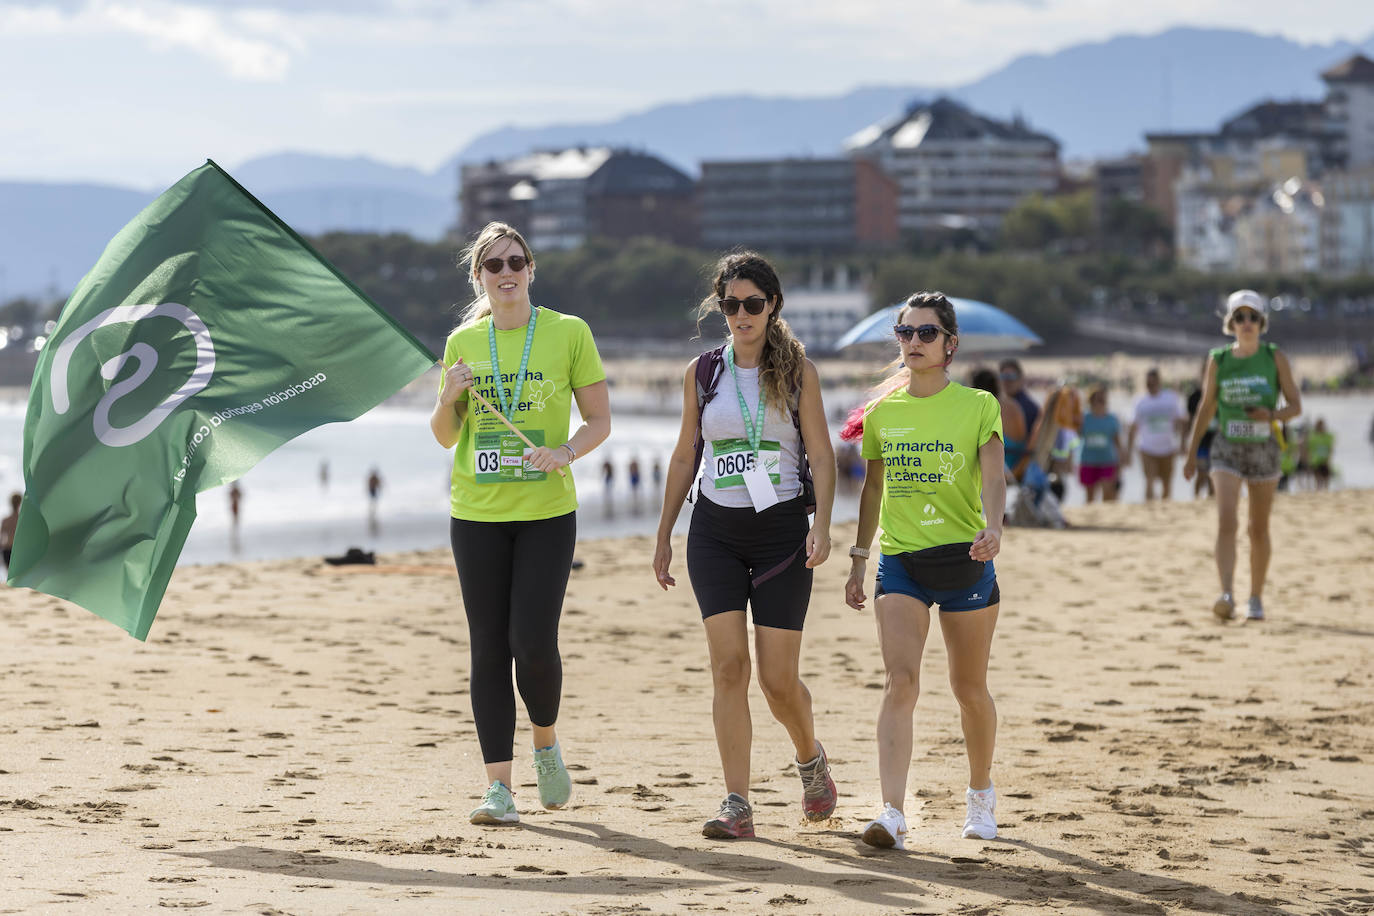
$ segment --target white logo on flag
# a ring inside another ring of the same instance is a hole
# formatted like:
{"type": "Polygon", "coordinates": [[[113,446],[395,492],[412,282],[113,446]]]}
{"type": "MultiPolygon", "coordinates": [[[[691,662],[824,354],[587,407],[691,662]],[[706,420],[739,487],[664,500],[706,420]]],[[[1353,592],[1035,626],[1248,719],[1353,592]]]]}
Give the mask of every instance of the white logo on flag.
{"type": "Polygon", "coordinates": [[[70,362],[76,347],[98,328],[155,317],[169,317],[181,322],[192,335],[196,348],[196,367],[186,382],[138,421],[126,427],[115,427],[110,423],[109,415],[115,401],[137,388],[153,374],[158,362],[157,350],[139,341],[101,365],[99,374],[112,381],[130,358],[138,364],[132,376],[111,386],[99,400],[94,410],[93,423],[95,435],[105,446],[118,447],[134,444],[153,432],[179,405],[206,387],[215,373],[215,352],[208,329],[200,318],[186,306],[174,303],[114,307],[103,312],[68,335],[57,348],[50,375],[50,384],[54,408],[59,415],[71,409],[67,382],[70,362]]]}

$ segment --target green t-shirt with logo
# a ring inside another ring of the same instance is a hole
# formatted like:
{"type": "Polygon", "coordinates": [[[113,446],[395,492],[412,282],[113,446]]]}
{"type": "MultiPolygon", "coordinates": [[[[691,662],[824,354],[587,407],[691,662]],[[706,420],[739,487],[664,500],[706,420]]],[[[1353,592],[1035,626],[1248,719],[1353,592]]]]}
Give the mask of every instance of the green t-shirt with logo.
{"type": "MultiPolygon", "coordinates": [[[[527,447],[493,414],[463,393],[458,402],[469,405],[455,450],[451,483],[451,516],[462,520],[495,522],[552,518],[576,510],[577,500],[571,468],[564,475],[535,471],[524,462],[527,447]]],[[[591,331],[583,319],[540,307],[537,311],[535,330],[519,403],[515,407],[511,421],[537,446],[557,447],[568,441],[573,391],[606,379],[591,331]]],[[[473,371],[474,387],[499,411],[500,402],[491,362],[488,329],[492,321],[489,315],[469,327],[457,329],[449,335],[442,358],[446,367],[461,357],[473,371]]],[[[512,402],[528,326],[495,331],[501,384],[508,405],[512,402]]]]}
{"type": "Polygon", "coordinates": [[[969,542],[986,526],[981,498],[981,468],[978,451],[992,436],[1003,437],[1000,405],[990,393],[951,382],[935,396],[913,397],[904,387],[878,401],[865,414],[861,456],[884,461],[883,492],[879,522],[881,528],[880,547],[883,554],[894,554],[947,544],[969,542]]]}
{"type": "Polygon", "coordinates": [[[1334,446],[1334,435],[1329,432],[1318,432],[1314,430],[1308,433],[1307,439],[1308,457],[1311,464],[1316,465],[1324,465],[1329,463],[1334,446]]]}
{"type": "Polygon", "coordinates": [[[1273,343],[1265,342],[1251,355],[1243,358],[1237,357],[1228,346],[1217,348],[1209,353],[1216,365],[1218,433],[1225,439],[1236,442],[1264,442],[1272,436],[1272,421],[1251,419],[1245,412],[1250,407],[1272,409],[1276,406],[1278,394],[1278,378],[1273,343]]]}

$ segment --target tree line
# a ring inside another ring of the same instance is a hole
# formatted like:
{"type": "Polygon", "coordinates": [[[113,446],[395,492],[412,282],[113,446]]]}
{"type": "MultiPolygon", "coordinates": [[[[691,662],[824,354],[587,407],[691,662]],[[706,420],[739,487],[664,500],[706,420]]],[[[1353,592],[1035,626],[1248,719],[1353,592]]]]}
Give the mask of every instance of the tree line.
{"type": "MultiPolygon", "coordinates": [[[[1047,340],[1071,326],[1075,314],[1085,311],[1131,313],[1144,320],[1184,321],[1211,318],[1229,291],[1244,287],[1321,304],[1353,302],[1374,314],[1374,275],[1335,279],[1318,274],[1298,276],[1248,276],[1209,274],[1175,268],[1165,246],[1151,245],[1152,218],[1137,209],[1124,218],[1138,244],[1134,253],[1102,244],[1102,221],[1088,218],[1086,196],[1026,199],[1010,214],[997,240],[946,240],[942,248],[910,239],[905,250],[808,257],[764,251],[778,267],[786,290],[797,286],[814,263],[845,264],[866,278],[871,309],[901,301],[915,290],[933,290],[989,302],[1011,312],[1047,340]]],[[[685,339],[695,334],[695,308],[707,294],[711,271],[721,252],[679,247],[646,239],[624,241],[594,240],[575,250],[538,252],[532,298],[538,303],[585,317],[598,333],[617,338],[685,339]]],[[[313,237],[312,244],[372,299],[433,350],[438,351],[474,294],[458,262],[460,241],[424,242],[402,234],[335,233],[313,237]]],[[[55,316],[61,304],[22,298],[0,305],[0,326],[27,326],[55,316]]],[[[1319,306],[1309,320],[1325,313],[1319,306]]]]}

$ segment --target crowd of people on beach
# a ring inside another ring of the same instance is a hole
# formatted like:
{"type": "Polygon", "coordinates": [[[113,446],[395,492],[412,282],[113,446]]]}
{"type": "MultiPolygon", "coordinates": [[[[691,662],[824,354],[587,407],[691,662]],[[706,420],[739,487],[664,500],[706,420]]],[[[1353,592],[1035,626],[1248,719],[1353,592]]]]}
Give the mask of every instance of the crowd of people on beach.
{"type": "MultiPolygon", "coordinates": [[[[1267,511],[1280,478],[1280,425],[1300,415],[1300,396],[1283,352],[1260,339],[1268,321],[1263,298],[1248,289],[1230,296],[1222,326],[1236,341],[1209,354],[1191,422],[1185,400],[1151,371],[1128,424],[1107,410],[1107,389],[1094,385],[1084,399],[1073,385],[1058,385],[1041,404],[1029,395],[1022,366],[1014,359],[974,372],[967,386],[950,377],[959,344],[958,315],[942,292],[917,291],[906,300],[891,331],[896,362],[843,424],[838,451],[831,442],[818,371],[783,318],[785,296],[775,268],[756,252],[736,251],[720,259],[697,315],[723,317],[727,337],[685,366],[680,434],[665,467],[651,472],[663,502],[650,565],[659,588],[677,586],[672,530],[685,502],[693,503],[684,559],[702,619],[713,689],[712,714],[725,797],[701,830],[705,837],[730,839],[755,836],[750,780],[752,729],[747,693],[754,667],[770,711],[791,738],[804,818],[823,822],[835,812],[838,794],[813,711],[817,701],[801,677],[801,650],[815,569],[831,555],[830,524],[837,485],[859,490],[859,516],[843,598],[855,610],[873,609],[885,678],[877,719],[880,806],[860,834],[869,846],[904,849],[906,792],[922,657],[936,607],[968,758],[963,837],[990,839],[997,835],[993,762],[998,717],[986,674],[1002,596],[995,564],[1007,522],[1063,525],[1057,507],[1074,468],[1090,499],[1116,499],[1123,467],[1138,453],[1150,498],[1169,499],[1175,461],[1182,452],[1184,477],[1208,473],[1218,502],[1217,568],[1222,592],[1213,613],[1231,619],[1237,494],[1250,490],[1251,620],[1264,617],[1260,595],[1268,562],[1267,511]]],[[[568,805],[572,791],[557,728],[563,686],[558,627],[577,533],[577,495],[568,466],[589,456],[611,433],[606,376],[589,326],[579,318],[532,304],[536,256],[516,228],[491,222],[459,259],[475,296],[444,348],[442,380],[429,426],[440,445],[453,449],[450,532],[471,643],[470,697],[487,779],[481,803],[469,814],[472,824],[514,824],[520,817],[511,786],[517,688],[528,714],[539,801],[550,810],[568,805]],[[572,402],[583,419],[569,436],[572,402]]],[[[645,473],[637,458],[626,469],[636,498],[645,473]]],[[[617,470],[605,459],[601,477],[609,496],[617,470]]]]}

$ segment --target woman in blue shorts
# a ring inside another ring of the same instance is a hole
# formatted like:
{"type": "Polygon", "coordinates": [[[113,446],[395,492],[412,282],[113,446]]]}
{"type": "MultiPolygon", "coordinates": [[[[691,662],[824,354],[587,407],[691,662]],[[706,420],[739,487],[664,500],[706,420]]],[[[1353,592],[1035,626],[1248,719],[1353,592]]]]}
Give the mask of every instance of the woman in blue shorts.
{"type": "Polygon", "coordinates": [[[878,752],[883,808],[862,833],[865,844],[905,849],[904,797],[913,744],[913,716],[919,692],[919,673],[933,606],[940,606],[940,626],[948,652],[950,685],[959,704],[969,768],[963,836],[990,839],[997,835],[991,771],[996,731],[996,709],[986,681],[990,649],[999,610],[1000,592],[992,560],[999,553],[1006,497],[1001,410],[994,395],[951,382],[947,370],[958,345],[958,326],[952,303],[941,293],[916,293],[907,301],[894,328],[903,366],[864,409],[862,454],[867,462],[851,570],[846,586],[846,602],[856,610],[865,607],[864,578],[872,540],[880,524],[883,531],[875,592],[875,610],[886,677],[878,724],[878,752]]]}

